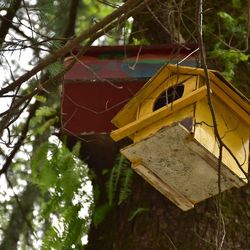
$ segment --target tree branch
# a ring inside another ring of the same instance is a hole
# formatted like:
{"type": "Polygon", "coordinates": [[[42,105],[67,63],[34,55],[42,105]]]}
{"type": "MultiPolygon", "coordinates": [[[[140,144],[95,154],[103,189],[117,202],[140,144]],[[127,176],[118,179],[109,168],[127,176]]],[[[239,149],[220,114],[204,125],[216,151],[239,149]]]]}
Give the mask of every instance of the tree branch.
{"type": "Polygon", "coordinates": [[[30,110],[29,115],[25,124],[23,128],[20,136],[18,140],[10,154],[7,158],[5,162],[0,170],[0,175],[7,172],[8,169],[14,157],[18,151],[19,149],[22,145],[25,139],[28,132],[30,120],[31,120],[35,113],[35,112],[39,106],[39,104],[40,103],[36,102],[31,106],[30,110]]]}
{"type": "Polygon", "coordinates": [[[12,23],[12,19],[15,17],[16,13],[19,8],[21,4],[21,0],[14,0],[10,2],[12,3],[11,4],[7,11],[6,15],[2,18],[2,21],[0,27],[0,48],[2,45],[3,41],[4,41],[9,29],[10,28],[12,23]]]}
{"type": "Polygon", "coordinates": [[[61,48],[55,51],[50,55],[48,56],[32,69],[23,75],[18,79],[0,90],[0,96],[12,91],[23,83],[28,80],[37,73],[49,65],[55,62],[59,58],[70,52],[73,48],[77,46],[83,41],[89,39],[92,35],[97,33],[103,30],[107,30],[107,26],[115,22],[117,22],[117,20],[121,20],[122,17],[126,16],[126,19],[135,13],[130,11],[130,10],[142,5],[148,4],[156,0],[144,0],[143,2],[140,0],[129,0],[101,21],[97,23],[93,26],[78,36],[67,43],[61,48]]]}
{"type": "Polygon", "coordinates": [[[36,85],[33,90],[31,90],[29,94],[18,100],[13,106],[12,110],[9,110],[1,114],[1,116],[7,115],[4,117],[0,123],[0,135],[6,127],[6,124],[10,125],[9,124],[7,117],[8,112],[12,112],[12,116],[19,112],[17,110],[25,101],[29,100],[35,95],[39,93],[56,80],[60,79],[74,64],[78,57],[80,57],[91,45],[96,39],[103,35],[108,31],[115,27],[118,24],[122,22],[128,18],[128,17],[133,15],[140,10],[145,7],[144,1],[134,8],[127,11],[126,15],[123,15],[118,19],[112,22],[103,29],[95,33],[89,35],[88,41],[81,49],[69,65],[62,71],[55,76],[41,83],[39,83],[39,86],[36,85]],[[14,110],[16,112],[13,114],[14,110]]]}
{"type": "MultiPolygon", "coordinates": [[[[201,65],[204,70],[205,77],[205,81],[207,88],[207,98],[210,111],[212,118],[214,133],[219,146],[219,150],[221,150],[220,147],[224,147],[229,153],[232,157],[238,166],[239,168],[245,176],[248,181],[249,179],[247,173],[246,173],[242,167],[242,166],[229,147],[223,142],[219,132],[216,116],[214,107],[212,102],[211,93],[211,84],[209,76],[208,69],[206,62],[206,55],[202,32],[202,10],[201,8],[198,12],[197,19],[197,25],[198,41],[200,53],[201,61],[201,65]]],[[[202,6],[202,4],[203,0],[198,0],[198,6],[202,6]]],[[[219,161],[219,169],[220,171],[221,164],[219,161]]]]}
{"type": "Polygon", "coordinates": [[[75,24],[77,16],[77,12],[79,4],[79,0],[71,0],[70,7],[70,9],[68,19],[67,26],[64,33],[64,37],[69,38],[69,37],[73,37],[75,34],[75,24]]]}

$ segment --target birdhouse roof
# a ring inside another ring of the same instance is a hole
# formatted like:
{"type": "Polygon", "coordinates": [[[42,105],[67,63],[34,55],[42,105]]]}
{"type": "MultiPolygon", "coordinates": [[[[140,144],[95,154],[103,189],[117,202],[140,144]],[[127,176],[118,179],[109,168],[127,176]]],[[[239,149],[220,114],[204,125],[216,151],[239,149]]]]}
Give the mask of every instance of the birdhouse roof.
{"type": "MultiPolygon", "coordinates": [[[[146,83],[126,105],[120,111],[111,121],[115,126],[119,128],[124,126],[136,120],[137,112],[138,108],[145,99],[150,97],[155,90],[165,81],[170,77],[174,75],[181,75],[200,76],[205,78],[205,73],[203,68],[190,67],[175,65],[171,65],[169,64],[164,66],[146,83]]],[[[239,91],[222,76],[218,71],[212,70],[208,70],[209,78],[211,82],[211,86],[212,90],[248,124],[250,127],[250,100],[239,91]]]]}

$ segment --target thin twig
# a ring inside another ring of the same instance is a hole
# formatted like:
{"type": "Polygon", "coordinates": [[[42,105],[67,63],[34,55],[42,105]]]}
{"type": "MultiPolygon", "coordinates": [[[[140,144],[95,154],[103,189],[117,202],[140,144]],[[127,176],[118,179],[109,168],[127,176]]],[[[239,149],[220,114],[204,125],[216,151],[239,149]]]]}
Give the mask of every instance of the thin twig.
{"type": "Polygon", "coordinates": [[[212,118],[214,134],[219,146],[218,170],[218,193],[219,191],[218,198],[218,227],[217,244],[217,249],[220,250],[222,246],[224,241],[224,237],[221,236],[221,231],[225,232],[224,224],[221,224],[222,219],[223,217],[221,207],[221,175],[222,159],[224,143],[223,143],[218,129],[217,118],[216,120],[215,110],[212,102],[211,93],[211,83],[209,77],[208,70],[206,62],[206,57],[202,34],[203,8],[203,0],[198,0],[197,3],[197,27],[198,39],[200,51],[201,60],[202,68],[204,69],[205,81],[207,88],[207,99],[210,112],[212,118]]]}
{"type": "Polygon", "coordinates": [[[66,43],[63,47],[58,49],[48,56],[32,69],[4,88],[0,89],[0,96],[5,94],[19,86],[28,80],[37,73],[49,65],[55,62],[57,59],[62,57],[69,52],[83,41],[88,39],[93,34],[103,34],[104,29],[107,33],[108,26],[110,30],[115,27],[112,24],[120,22],[124,15],[126,14],[126,19],[135,14],[135,9],[140,10],[142,9],[137,7],[145,7],[145,4],[149,4],[155,0],[144,0],[142,3],[141,0],[129,0],[120,7],[104,18],[104,19],[82,33],[77,37],[66,43]]]}
{"type": "Polygon", "coordinates": [[[0,170],[0,175],[7,172],[8,169],[12,162],[12,161],[19,149],[23,143],[25,139],[28,132],[29,126],[30,121],[38,107],[38,102],[36,102],[31,106],[30,110],[29,117],[28,117],[26,122],[23,128],[20,136],[13,149],[9,155],[6,159],[4,164],[3,165],[0,170]]]}
{"type": "MultiPolygon", "coordinates": [[[[85,31],[83,36],[88,35],[88,40],[86,44],[79,51],[72,62],[62,71],[52,78],[49,79],[38,85],[40,86],[35,86],[33,90],[28,94],[21,99],[19,99],[10,111],[12,114],[14,110],[16,110],[28,100],[29,101],[32,97],[41,92],[41,91],[52,83],[58,80],[63,77],[64,74],[73,66],[76,61],[76,57],[77,58],[84,54],[96,39],[104,34],[109,30],[110,30],[115,27],[118,23],[125,21],[128,17],[133,15],[145,7],[145,3],[144,2],[149,2],[150,0],[145,0],[145,1],[135,6],[135,7],[127,11],[126,15],[123,15],[114,21],[108,24],[98,32],[91,34],[87,34],[85,31]]],[[[5,118],[1,120],[0,127],[0,133],[1,135],[3,131],[6,127],[6,124],[10,124],[9,123],[8,119],[5,118]]],[[[6,88],[2,89],[2,93],[8,92],[7,88],[13,88],[9,84],[6,88]]],[[[63,47],[64,52],[69,49],[72,44],[70,43],[71,45],[68,47],[63,47]]],[[[18,82],[21,78],[13,83],[17,84],[14,89],[19,86],[18,82]]],[[[7,115],[8,111],[6,111],[0,114],[2,116],[7,115]]],[[[58,53],[58,49],[54,57],[52,57],[53,59],[57,58],[59,51],[58,53]]],[[[46,62],[47,64],[49,60],[45,60],[42,64],[46,62]]],[[[111,16],[110,18],[109,18],[105,21],[110,20],[111,16]]],[[[30,73],[29,72],[22,76],[24,77],[26,74],[30,73]]],[[[128,6],[124,9],[126,9],[130,6],[128,6]]],[[[18,115],[19,114],[21,114],[16,111],[18,115]]],[[[126,3],[131,2],[130,0],[126,3]]],[[[1,89],[0,91],[0,96],[1,94],[1,89]]],[[[118,14],[116,13],[115,17],[118,14]]],[[[78,38],[77,42],[80,39],[78,38]]],[[[119,14],[121,11],[120,9],[119,14]]],[[[76,41],[73,42],[76,43],[76,41]]]]}

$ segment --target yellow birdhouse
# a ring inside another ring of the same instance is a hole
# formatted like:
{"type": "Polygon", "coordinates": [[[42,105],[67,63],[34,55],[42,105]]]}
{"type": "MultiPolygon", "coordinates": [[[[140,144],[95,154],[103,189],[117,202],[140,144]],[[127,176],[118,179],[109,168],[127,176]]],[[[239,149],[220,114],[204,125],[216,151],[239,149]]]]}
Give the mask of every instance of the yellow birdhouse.
{"type": "Polygon", "coordinates": [[[187,210],[193,208],[195,204],[219,193],[218,175],[220,171],[220,186],[222,191],[235,187],[241,187],[247,183],[246,175],[248,171],[249,148],[250,106],[249,100],[222,77],[217,71],[208,70],[211,87],[210,93],[219,133],[224,144],[229,148],[231,152],[224,148],[222,154],[222,163],[219,172],[218,170],[219,145],[214,133],[214,126],[208,102],[204,70],[200,68],[185,67],[176,65],[166,65],[153,77],[143,87],[111,121],[118,129],[111,133],[111,137],[116,141],[128,137],[134,140],[132,144],[122,149],[121,153],[127,157],[132,163],[132,168],[161,193],[183,210],[187,210]]]}

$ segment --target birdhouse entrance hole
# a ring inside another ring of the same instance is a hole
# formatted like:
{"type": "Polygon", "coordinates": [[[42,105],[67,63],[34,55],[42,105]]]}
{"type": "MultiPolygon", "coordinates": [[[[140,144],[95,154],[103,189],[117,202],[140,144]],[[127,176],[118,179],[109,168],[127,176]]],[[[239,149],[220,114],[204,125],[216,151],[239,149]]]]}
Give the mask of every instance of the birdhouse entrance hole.
{"type": "Polygon", "coordinates": [[[182,97],[184,92],[184,85],[182,84],[180,84],[176,86],[172,86],[167,89],[168,90],[163,91],[160,95],[156,100],[153,107],[153,111],[155,111],[166,105],[171,103],[176,100],[182,97]]]}

